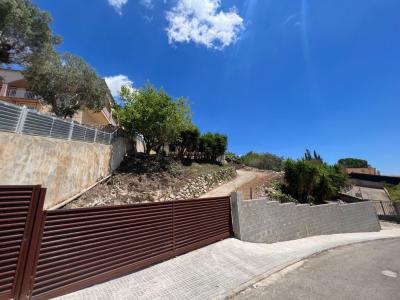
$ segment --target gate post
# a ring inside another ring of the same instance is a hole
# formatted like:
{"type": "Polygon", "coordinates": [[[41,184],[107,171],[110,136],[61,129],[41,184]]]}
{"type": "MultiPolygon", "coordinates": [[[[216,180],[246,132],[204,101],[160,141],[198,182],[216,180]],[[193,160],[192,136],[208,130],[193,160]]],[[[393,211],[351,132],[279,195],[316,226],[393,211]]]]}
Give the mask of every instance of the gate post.
{"type": "Polygon", "coordinates": [[[36,209],[31,237],[28,246],[28,256],[25,264],[25,268],[23,274],[21,286],[19,292],[16,296],[16,299],[21,300],[26,300],[31,299],[32,290],[33,288],[34,280],[42,238],[43,234],[45,215],[43,211],[44,201],[46,192],[46,188],[41,188],[40,191],[38,204],[36,209]]]}
{"type": "Polygon", "coordinates": [[[235,192],[231,194],[230,201],[231,208],[232,228],[235,237],[236,237],[241,240],[240,225],[240,214],[242,207],[243,198],[243,194],[238,192],[235,192]]]}
{"type": "Polygon", "coordinates": [[[394,207],[396,215],[397,221],[400,222],[400,202],[392,202],[392,204],[394,207]]]}

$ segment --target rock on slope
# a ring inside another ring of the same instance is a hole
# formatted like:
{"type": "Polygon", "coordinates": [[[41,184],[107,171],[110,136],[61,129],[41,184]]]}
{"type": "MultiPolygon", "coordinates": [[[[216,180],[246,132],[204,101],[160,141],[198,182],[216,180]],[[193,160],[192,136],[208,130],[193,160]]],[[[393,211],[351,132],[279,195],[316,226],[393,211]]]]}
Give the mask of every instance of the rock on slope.
{"type": "Polygon", "coordinates": [[[66,205],[64,208],[73,208],[98,206],[131,204],[136,203],[165,201],[176,199],[184,199],[197,197],[207,192],[216,186],[232,179],[236,176],[236,172],[234,168],[229,166],[222,166],[211,164],[203,164],[193,163],[187,166],[169,158],[160,158],[155,156],[147,157],[143,155],[132,155],[125,158],[122,164],[108,180],[98,185],[78,198],[66,205]]]}

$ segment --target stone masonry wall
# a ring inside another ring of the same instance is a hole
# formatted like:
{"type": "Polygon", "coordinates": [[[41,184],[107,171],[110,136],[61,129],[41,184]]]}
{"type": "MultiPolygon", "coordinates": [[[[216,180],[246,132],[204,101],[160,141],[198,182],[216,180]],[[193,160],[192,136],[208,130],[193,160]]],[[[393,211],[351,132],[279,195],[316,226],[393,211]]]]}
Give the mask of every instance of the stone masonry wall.
{"type": "Polygon", "coordinates": [[[241,194],[234,193],[231,198],[233,229],[236,237],[244,241],[266,243],[271,243],[296,239],[317,235],[321,235],[341,233],[380,231],[380,225],[374,206],[369,202],[363,202],[340,205],[341,204],[330,204],[314,206],[306,205],[296,205],[292,203],[280,204],[279,202],[262,199],[247,201],[243,201],[241,194]]]}

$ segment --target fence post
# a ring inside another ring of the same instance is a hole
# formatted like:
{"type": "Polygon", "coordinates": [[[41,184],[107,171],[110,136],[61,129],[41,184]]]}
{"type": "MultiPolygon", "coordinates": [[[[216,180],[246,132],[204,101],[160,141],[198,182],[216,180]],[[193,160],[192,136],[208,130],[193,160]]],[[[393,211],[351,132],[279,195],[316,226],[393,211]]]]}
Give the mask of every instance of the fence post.
{"type": "Polygon", "coordinates": [[[16,133],[22,133],[22,132],[25,122],[28,110],[26,106],[23,106],[21,109],[21,111],[18,123],[16,129],[16,133]]]}
{"type": "Polygon", "coordinates": [[[235,192],[231,194],[230,199],[231,213],[231,217],[232,229],[235,237],[236,237],[241,240],[241,232],[240,228],[241,224],[240,223],[241,219],[240,218],[243,202],[243,197],[242,193],[238,192],[235,192]]]}
{"type": "Polygon", "coordinates": [[[68,140],[71,140],[72,138],[72,136],[74,128],[74,123],[75,122],[71,121],[71,124],[69,132],[68,140]]]}
{"type": "Polygon", "coordinates": [[[386,216],[386,214],[382,201],[380,201],[380,202],[382,209],[384,215],[386,216]]]}
{"type": "Polygon", "coordinates": [[[400,220],[400,202],[392,202],[393,207],[394,205],[395,212],[397,216],[396,216],[399,222],[400,220]]]}
{"type": "Polygon", "coordinates": [[[96,142],[97,138],[98,129],[96,127],[95,129],[94,142],[96,142]]]}
{"type": "Polygon", "coordinates": [[[52,117],[52,124],[50,130],[49,136],[51,137],[54,124],[55,119],[56,118],[52,117]]]}
{"type": "Polygon", "coordinates": [[[112,141],[113,133],[109,133],[109,143],[111,146],[112,141]]]}
{"type": "Polygon", "coordinates": [[[173,256],[176,257],[176,234],[175,218],[176,220],[175,213],[175,200],[173,200],[172,203],[172,227],[173,235],[172,233],[173,241],[173,256]]]}

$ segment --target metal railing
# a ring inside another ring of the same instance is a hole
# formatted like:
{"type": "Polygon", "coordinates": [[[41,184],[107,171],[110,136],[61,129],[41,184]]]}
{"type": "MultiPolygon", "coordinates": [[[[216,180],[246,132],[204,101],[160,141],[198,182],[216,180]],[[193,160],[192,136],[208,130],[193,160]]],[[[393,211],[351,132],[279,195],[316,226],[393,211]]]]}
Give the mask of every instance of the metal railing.
{"type": "Polygon", "coordinates": [[[368,200],[372,202],[377,212],[377,214],[380,219],[387,220],[396,221],[400,222],[400,204],[397,208],[396,206],[397,205],[390,201],[368,200]]]}
{"type": "Polygon", "coordinates": [[[41,114],[32,109],[28,109],[27,107],[14,105],[6,102],[0,101],[0,131],[13,132],[23,134],[41,136],[60,139],[80,141],[94,143],[110,144],[112,143],[114,134],[78,124],[72,121],[65,120],[55,117],[41,114]]]}

